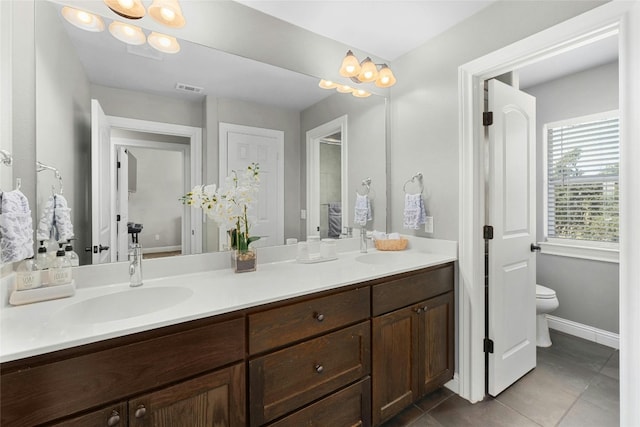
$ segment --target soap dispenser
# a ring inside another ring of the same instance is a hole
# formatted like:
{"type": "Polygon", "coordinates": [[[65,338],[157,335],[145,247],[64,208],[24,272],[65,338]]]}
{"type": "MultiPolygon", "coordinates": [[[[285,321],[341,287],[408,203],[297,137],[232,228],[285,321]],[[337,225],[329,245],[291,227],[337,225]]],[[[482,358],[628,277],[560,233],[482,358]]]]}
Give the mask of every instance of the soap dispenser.
{"type": "Polygon", "coordinates": [[[67,239],[67,243],[65,249],[65,255],[69,262],[71,266],[71,267],[75,267],[79,266],[79,259],[78,254],[74,251],[72,246],[71,243],[71,239],[67,239]]]}
{"type": "Polygon", "coordinates": [[[72,278],[72,274],[71,265],[69,261],[66,256],[65,250],[62,248],[63,244],[60,242],[58,251],[56,253],[56,257],[53,263],[49,269],[49,273],[50,285],[61,285],[71,283],[72,278]]]}
{"type": "Polygon", "coordinates": [[[22,261],[18,266],[16,270],[16,290],[23,290],[39,288],[41,285],[41,273],[36,261],[32,257],[22,261]]]}

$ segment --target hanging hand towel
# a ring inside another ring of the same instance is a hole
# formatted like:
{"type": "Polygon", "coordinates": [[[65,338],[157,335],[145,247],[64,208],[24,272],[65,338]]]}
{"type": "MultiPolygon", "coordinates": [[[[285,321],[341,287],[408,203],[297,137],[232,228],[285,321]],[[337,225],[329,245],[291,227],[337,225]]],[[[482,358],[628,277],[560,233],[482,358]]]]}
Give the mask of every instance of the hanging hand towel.
{"type": "Polygon", "coordinates": [[[405,203],[403,225],[405,229],[409,229],[418,230],[426,221],[426,212],[421,194],[405,194],[405,203]]]}
{"type": "Polygon", "coordinates": [[[2,263],[8,263],[22,260],[33,256],[33,229],[30,209],[26,196],[18,190],[8,192],[0,193],[0,256],[2,263]]]}
{"type": "Polygon", "coordinates": [[[367,222],[372,219],[371,207],[370,200],[368,195],[363,195],[356,193],[356,199],[354,213],[354,223],[357,225],[365,226],[367,222]]]}
{"type": "Polygon", "coordinates": [[[51,196],[47,201],[38,224],[37,235],[37,240],[46,240],[53,239],[56,241],[65,241],[74,237],[73,228],[70,216],[71,209],[69,208],[66,199],[61,195],[57,194],[51,196]]]}

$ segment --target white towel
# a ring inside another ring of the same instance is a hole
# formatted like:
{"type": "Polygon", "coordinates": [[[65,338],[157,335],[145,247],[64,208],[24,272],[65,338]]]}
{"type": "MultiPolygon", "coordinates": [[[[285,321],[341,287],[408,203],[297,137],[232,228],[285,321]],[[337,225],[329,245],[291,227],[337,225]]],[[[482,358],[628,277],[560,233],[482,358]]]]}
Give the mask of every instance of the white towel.
{"type": "Polygon", "coordinates": [[[368,195],[362,195],[356,192],[356,199],[354,213],[354,224],[363,226],[366,225],[367,221],[371,220],[372,216],[370,200],[368,195]]]}
{"type": "Polygon", "coordinates": [[[65,241],[74,237],[73,227],[70,216],[71,210],[68,206],[66,199],[61,194],[54,194],[47,201],[38,224],[37,235],[37,240],[47,240],[52,239],[56,241],[65,241]]]}
{"type": "Polygon", "coordinates": [[[405,229],[409,229],[418,230],[426,221],[426,212],[421,194],[405,194],[405,203],[403,225],[405,229]]]}
{"type": "Polygon", "coordinates": [[[25,195],[18,190],[8,192],[0,193],[0,256],[2,263],[8,263],[22,260],[33,256],[33,229],[31,216],[31,212],[28,201],[25,195]]]}

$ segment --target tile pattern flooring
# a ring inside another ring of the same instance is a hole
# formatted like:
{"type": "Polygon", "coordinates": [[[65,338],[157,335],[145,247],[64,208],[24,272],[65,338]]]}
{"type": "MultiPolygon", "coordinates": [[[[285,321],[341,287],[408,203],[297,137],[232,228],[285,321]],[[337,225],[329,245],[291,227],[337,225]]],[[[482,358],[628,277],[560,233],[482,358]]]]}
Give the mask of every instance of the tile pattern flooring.
{"type": "Polygon", "coordinates": [[[473,405],[443,387],[410,407],[386,423],[383,427],[461,427],[465,426],[484,427],[530,427],[606,427],[619,425],[619,352],[615,349],[551,330],[552,347],[537,349],[537,367],[495,398],[488,398],[473,405]]]}

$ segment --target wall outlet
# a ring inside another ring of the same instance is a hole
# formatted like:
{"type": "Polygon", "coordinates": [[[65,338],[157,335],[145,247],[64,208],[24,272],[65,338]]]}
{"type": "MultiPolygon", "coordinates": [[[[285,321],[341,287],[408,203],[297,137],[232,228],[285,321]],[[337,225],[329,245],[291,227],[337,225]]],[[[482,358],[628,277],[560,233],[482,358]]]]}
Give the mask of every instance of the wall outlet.
{"type": "Polygon", "coordinates": [[[307,217],[307,211],[304,209],[303,208],[300,212],[300,219],[305,220],[307,217]]]}
{"type": "Polygon", "coordinates": [[[428,233],[433,233],[434,231],[434,223],[433,218],[432,216],[428,216],[426,217],[425,218],[425,232],[428,233]]]}

